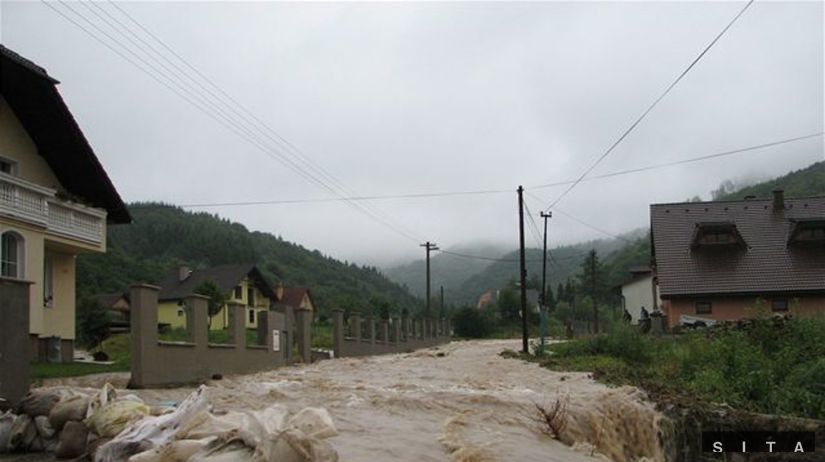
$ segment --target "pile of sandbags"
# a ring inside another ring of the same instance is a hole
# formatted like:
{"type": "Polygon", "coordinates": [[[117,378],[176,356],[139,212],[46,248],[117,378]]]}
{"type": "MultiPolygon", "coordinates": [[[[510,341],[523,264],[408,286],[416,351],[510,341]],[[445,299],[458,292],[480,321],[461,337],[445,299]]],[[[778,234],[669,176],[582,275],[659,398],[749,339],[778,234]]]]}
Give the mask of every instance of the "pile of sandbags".
{"type": "Polygon", "coordinates": [[[86,455],[95,462],[153,462],[170,461],[213,462],[229,460],[249,460],[259,462],[297,462],[301,461],[334,462],[338,460],[337,453],[325,439],[338,434],[327,410],[320,408],[305,408],[291,417],[285,406],[276,404],[259,411],[234,411],[218,415],[214,413],[206,397],[206,387],[202,386],[175,407],[159,408],[148,406],[134,395],[119,396],[108,383],[98,393],[86,394],[60,389],[41,389],[30,392],[14,412],[0,413],[0,453],[18,451],[49,451],[59,458],[74,458],[86,455]]]}

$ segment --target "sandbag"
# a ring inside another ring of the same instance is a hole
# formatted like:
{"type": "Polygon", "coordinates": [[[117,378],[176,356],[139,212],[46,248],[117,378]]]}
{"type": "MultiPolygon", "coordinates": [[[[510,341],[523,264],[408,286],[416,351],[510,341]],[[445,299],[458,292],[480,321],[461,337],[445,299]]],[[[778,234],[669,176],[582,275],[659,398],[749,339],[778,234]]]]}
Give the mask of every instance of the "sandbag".
{"type": "Polygon", "coordinates": [[[113,386],[109,383],[106,383],[97,394],[91,397],[85,416],[87,418],[91,417],[96,411],[105,406],[116,399],[117,393],[113,386]]]}
{"type": "Polygon", "coordinates": [[[56,432],[51,426],[49,422],[49,418],[46,416],[36,416],[34,420],[35,427],[39,436],[45,440],[50,439],[54,437],[56,432]]]}
{"type": "Polygon", "coordinates": [[[84,419],[90,402],[90,397],[85,395],[76,395],[64,399],[57,403],[52,409],[48,417],[51,427],[58,431],[62,429],[66,422],[72,420],[79,421],[84,419]]]}
{"type": "Polygon", "coordinates": [[[53,407],[64,397],[67,392],[53,389],[30,390],[23,398],[18,406],[19,414],[26,414],[32,417],[41,416],[41,415],[48,416],[53,407]]]}
{"type": "Polygon", "coordinates": [[[11,428],[8,446],[9,451],[28,449],[37,435],[37,431],[32,418],[26,414],[16,416],[11,428]]]}
{"type": "Polygon", "coordinates": [[[95,453],[93,458],[94,462],[117,462],[126,460],[131,456],[151,449],[173,440],[179,428],[193,417],[210,408],[205,396],[207,387],[201,386],[184,400],[180,404],[173,412],[155,417],[147,417],[132,424],[110,441],[100,447],[95,453]]]}
{"type": "Polygon", "coordinates": [[[87,446],[88,430],[86,426],[81,422],[75,421],[69,421],[64,426],[60,433],[58,443],[55,449],[55,456],[58,458],[76,458],[86,453],[87,446]]]}
{"type": "Polygon", "coordinates": [[[189,462],[233,462],[254,460],[253,458],[254,450],[246,445],[240,438],[230,438],[228,439],[220,438],[213,441],[200,451],[190,457],[189,462]]]}
{"type": "Polygon", "coordinates": [[[288,427],[297,429],[301,431],[306,435],[315,438],[322,439],[336,436],[338,434],[331,416],[327,410],[323,408],[307,407],[300,411],[288,420],[287,425],[288,427]]]}
{"type": "Polygon", "coordinates": [[[102,437],[115,437],[130,424],[150,414],[150,408],[144,404],[128,400],[111,402],[98,409],[89,417],[84,421],[89,428],[89,430],[102,437]]]}
{"type": "Polygon", "coordinates": [[[0,454],[5,453],[9,451],[9,442],[11,434],[13,424],[16,418],[16,416],[9,411],[2,414],[0,414],[0,454]]]}

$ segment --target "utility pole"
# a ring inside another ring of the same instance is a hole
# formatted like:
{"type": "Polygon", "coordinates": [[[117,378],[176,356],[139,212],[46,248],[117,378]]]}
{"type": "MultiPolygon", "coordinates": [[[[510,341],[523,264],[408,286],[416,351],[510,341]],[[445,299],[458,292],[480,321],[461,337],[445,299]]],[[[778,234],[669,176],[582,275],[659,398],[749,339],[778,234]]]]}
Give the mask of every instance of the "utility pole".
{"type": "Polygon", "coordinates": [[[431,305],[430,274],[430,251],[440,250],[439,249],[436,244],[428,241],[424,244],[419,245],[426,248],[426,315],[428,318],[431,316],[430,303],[431,305]]]}
{"type": "Polygon", "coordinates": [[[525,247],[524,230],[523,197],[523,187],[520,185],[517,190],[518,195],[519,215],[519,232],[520,254],[520,279],[522,326],[522,349],[523,353],[529,353],[528,344],[527,313],[526,288],[526,268],[525,247]]]}
{"type": "Polygon", "coordinates": [[[545,213],[540,211],[540,215],[544,222],[543,249],[542,280],[541,299],[540,350],[540,354],[544,354],[545,342],[545,338],[547,335],[547,310],[548,312],[546,293],[546,289],[547,251],[547,222],[548,218],[552,217],[552,212],[545,213]]]}

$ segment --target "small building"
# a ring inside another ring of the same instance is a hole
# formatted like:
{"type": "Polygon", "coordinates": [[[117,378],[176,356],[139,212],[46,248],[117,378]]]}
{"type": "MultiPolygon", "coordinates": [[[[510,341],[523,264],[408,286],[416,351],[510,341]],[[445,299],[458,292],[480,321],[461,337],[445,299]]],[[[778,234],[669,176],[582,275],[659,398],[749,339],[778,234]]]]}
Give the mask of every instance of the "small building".
{"type": "Polygon", "coordinates": [[[661,204],[651,205],[652,255],[655,263],[654,273],[658,283],[664,311],[671,327],[685,319],[734,320],[773,313],[807,316],[825,313],[825,197],[785,198],[782,190],[775,190],[771,199],[661,204]]]}
{"type": "Polygon", "coordinates": [[[652,270],[649,266],[630,267],[628,280],[621,285],[621,293],[623,309],[630,315],[632,324],[639,323],[642,307],[649,313],[653,312],[657,307],[661,307],[661,301],[658,295],[658,288],[654,281],[652,270]],[[654,290],[656,293],[656,298],[654,302],[654,290]]]}
{"type": "Polygon", "coordinates": [[[29,281],[29,326],[3,326],[3,329],[27,329],[32,344],[31,353],[38,359],[72,361],[74,351],[76,299],[75,289],[76,259],[78,255],[106,252],[107,225],[131,223],[131,216],[89,143],[57,90],[58,81],[35,63],[0,45],[0,277],[29,281]]]}
{"type": "MultiPolygon", "coordinates": [[[[230,264],[192,271],[189,267],[181,267],[171,272],[158,283],[159,288],[158,322],[161,327],[181,328],[186,326],[186,314],[184,299],[193,293],[203,283],[211,281],[228,297],[228,301],[242,304],[247,307],[246,328],[257,328],[257,312],[269,310],[277,298],[265,278],[254,264],[230,264]]],[[[219,312],[210,317],[209,325],[212,330],[225,329],[229,324],[228,311],[225,304],[219,312]]]]}
{"type": "Polygon", "coordinates": [[[117,292],[115,293],[105,294],[98,296],[99,303],[107,310],[109,318],[110,333],[122,333],[129,332],[130,320],[130,305],[128,293],[117,292]]]}

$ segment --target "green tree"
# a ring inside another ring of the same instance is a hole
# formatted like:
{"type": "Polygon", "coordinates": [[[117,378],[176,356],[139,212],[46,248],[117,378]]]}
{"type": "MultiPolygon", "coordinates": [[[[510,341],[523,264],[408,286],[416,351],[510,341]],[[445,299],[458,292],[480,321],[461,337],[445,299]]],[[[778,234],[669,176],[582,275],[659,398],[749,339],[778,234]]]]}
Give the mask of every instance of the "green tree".
{"type": "Polygon", "coordinates": [[[456,333],[459,337],[472,338],[481,338],[489,336],[492,332],[493,328],[493,322],[488,313],[471,307],[463,307],[457,311],[453,317],[453,325],[456,333]]]}
{"type": "Polygon", "coordinates": [[[520,320],[520,308],[521,310],[520,300],[512,284],[508,284],[508,286],[500,290],[498,297],[497,304],[502,320],[506,322],[514,322],[520,320]]]}
{"type": "Polygon", "coordinates": [[[223,306],[227,303],[228,299],[227,294],[223,293],[215,282],[211,280],[205,280],[193,289],[194,293],[208,297],[208,323],[211,329],[211,323],[212,317],[218,314],[223,306]]]}
{"type": "Polygon", "coordinates": [[[105,306],[101,303],[98,297],[88,296],[81,299],[77,309],[78,316],[77,323],[78,335],[82,343],[90,350],[100,347],[103,341],[107,339],[110,335],[109,325],[110,321],[109,313],[105,306]]]}

